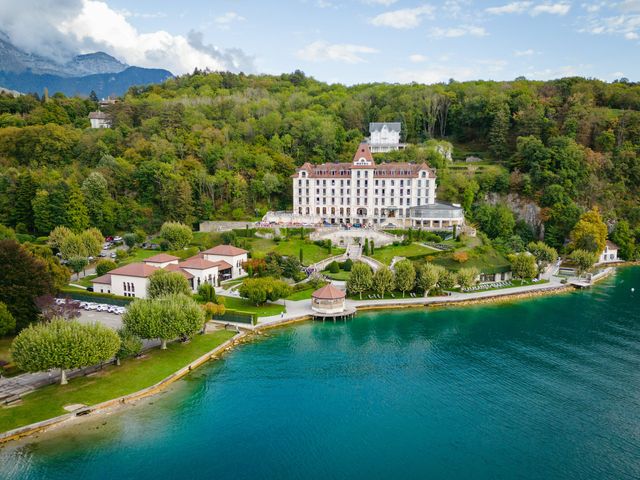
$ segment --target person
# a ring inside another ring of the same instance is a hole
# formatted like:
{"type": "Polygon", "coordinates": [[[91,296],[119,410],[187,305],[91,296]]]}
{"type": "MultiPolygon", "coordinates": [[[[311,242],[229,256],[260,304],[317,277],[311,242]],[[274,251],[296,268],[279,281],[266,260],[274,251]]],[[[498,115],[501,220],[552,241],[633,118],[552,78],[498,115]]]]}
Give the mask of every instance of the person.
{"type": "Polygon", "coordinates": [[[283,318],[284,314],[284,312],[281,312],[281,318],[283,318]]]}

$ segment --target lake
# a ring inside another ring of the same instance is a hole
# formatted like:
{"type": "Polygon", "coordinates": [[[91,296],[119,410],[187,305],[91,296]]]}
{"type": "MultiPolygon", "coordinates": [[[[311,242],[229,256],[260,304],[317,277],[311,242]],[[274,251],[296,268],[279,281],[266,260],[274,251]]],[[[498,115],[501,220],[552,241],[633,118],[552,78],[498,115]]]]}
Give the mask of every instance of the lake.
{"type": "Polygon", "coordinates": [[[198,479],[326,478],[567,479],[640,479],[640,268],[626,268],[591,290],[514,302],[470,307],[363,312],[347,323],[306,323],[271,331],[265,338],[242,346],[198,371],[170,391],[143,401],[140,405],[6,446],[0,452],[0,477],[12,479],[175,478],[198,479]]]}

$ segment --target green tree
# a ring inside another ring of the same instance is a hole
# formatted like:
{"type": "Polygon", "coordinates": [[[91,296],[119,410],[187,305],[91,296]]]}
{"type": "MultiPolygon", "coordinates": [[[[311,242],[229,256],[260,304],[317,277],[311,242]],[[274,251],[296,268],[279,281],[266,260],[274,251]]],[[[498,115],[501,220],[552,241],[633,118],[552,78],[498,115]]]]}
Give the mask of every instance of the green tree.
{"type": "Polygon", "coordinates": [[[461,268],[457,273],[457,282],[461,288],[468,288],[476,284],[479,273],[478,269],[472,267],[467,268],[461,268]]]}
{"type": "Polygon", "coordinates": [[[32,325],[23,330],[13,341],[11,349],[14,361],[21,370],[29,372],[36,372],[48,370],[54,368],[61,370],[61,384],[67,384],[66,370],[79,368],[98,364],[106,361],[114,357],[120,348],[120,340],[116,332],[109,328],[100,324],[81,324],[76,321],[69,321],[61,319],[55,319],[49,323],[32,325]]]}
{"type": "Polygon", "coordinates": [[[527,246],[527,250],[535,257],[536,261],[538,267],[541,271],[547,268],[547,266],[557,261],[558,255],[557,251],[554,248],[547,245],[541,241],[537,242],[530,242],[527,246]]]}
{"type": "Polygon", "coordinates": [[[16,240],[16,235],[13,229],[4,225],[0,224],[0,240],[16,240]]]}
{"type": "Polygon", "coordinates": [[[198,294],[203,302],[209,302],[218,303],[218,299],[216,294],[215,289],[212,284],[206,283],[202,283],[198,288],[198,294]]]}
{"type": "Polygon", "coordinates": [[[424,292],[424,296],[427,297],[430,291],[437,286],[439,278],[444,269],[441,267],[428,262],[418,266],[416,273],[416,287],[424,292]]]}
{"type": "Polygon", "coordinates": [[[16,321],[15,319],[7,307],[3,302],[0,302],[0,337],[4,336],[15,331],[16,325],[16,321]]]}
{"type": "Polygon", "coordinates": [[[79,234],[72,233],[65,238],[64,238],[59,246],[59,251],[61,255],[64,260],[69,260],[76,257],[82,257],[86,258],[88,255],[87,249],[82,237],[79,234]]]}
{"type": "Polygon", "coordinates": [[[620,220],[616,225],[611,235],[612,240],[618,245],[620,257],[626,260],[632,260],[636,258],[636,244],[635,237],[632,232],[628,221],[624,220],[620,220]]]}
{"type": "Polygon", "coordinates": [[[124,328],[120,328],[117,332],[120,339],[120,347],[115,356],[117,365],[119,365],[122,359],[133,356],[138,356],[142,353],[143,347],[143,343],[141,338],[133,334],[124,328]]]}
{"type": "Polygon", "coordinates": [[[359,261],[353,263],[348,281],[347,282],[347,289],[350,294],[358,294],[361,300],[362,298],[362,293],[371,289],[372,285],[373,276],[371,268],[368,264],[359,261]]]}
{"type": "Polygon", "coordinates": [[[569,256],[570,261],[575,264],[578,276],[580,276],[591,268],[597,262],[598,258],[598,254],[594,252],[586,250],[580,249],[575,249],[569,256]]]}
{"type": "Polygon", "coordinates": [[[37,190],[37,186],[30,171],[19,175],[16,184],[16,188],[15,201],[13,211],[13,225],[24,225],[28,231],[34,231],[34,219],[32,203],[36,195],[37,190]]]}
{"type": "Polygon", "coordinates": [[[571,243],[570,245],[572,249],[580,249],[590,251],[598,254],[604,251],[608,232],[606,224],[603,221],[598,208],[596,207],[591,210],[583,214],[571,232],[570,237],[571,243]]]}
{"type": "Polygon", "coordinates": [[[385,293],[393,290],[395,285],[393,272],[386,266],[382,266],[373,274],[372,283],[373,290],[384,298],[385,293]]]}
{"type": "Polygon", "coordinates": [[[100,253],[102,249],[103,239],[102,234],[95,229],[90,229],[82,232],[79,236],[85,248],[86,253],[88,256],[97,257],[100,253]]]}
{"type": "Polygon", "coordinates": [[[117,267],[116,263],[112,260],[108,259],[100,259],[96,264],[96,275],[101,276],[107,274],[109,271],[113,270],[117,267]]]}
{"type": "Polygon", "coordinates": [[[68,265],[72,272],[76,274],[76,278],[78,278],[79,273],[85,269],[88,264],[87,258],[85,257],[75,256],[68,259],[68,265]]]}
{"type": "Polygon", "coordinates": [[[442,290],[450,290],[455,287],[457,281],[457,277],[455,273],[448,270],[445,270],[440,273],[438,281],[438,287],[442,290]]]}
{"type": "Polygon", "coordinates": [[[165,222],[162,226],[160,232],[161,237],[168,241],[172,249],[183,249],[191,242],[193,235],[191,230],[188,226],[178,222],[165,222]]]}
{"type": "Polygon", "coordinates": [[[304,260],[303,249],[304,248],[300,247],[299,252],[299,259],[301,264],[303,264],[304,260]]]}
{"type": "Polygon", "coordinates": [[[494,116],[488,136],[489,148],[494,157],[498,160],[505,160],[507,157],[509,149],[508,141],[510,114],[508,106],[505,104],[498,108],[494,116]]]}
{"type": "Polygon", "coordinates": [[[338,273],[340,269],[339,265],[337,261],[333,261],[328,265],[327,269],[329,272],[334,274],[338,273]]]}
{"type": "Polygon", "coordinates": [[[74,232],[78,233],[88,228],[89,224],[89,219],[87,207],[85,203],[85,199],[80,189],[76,187],[71,188],[66,210],[66,224],[74,232]]]}
{"type": "Polygon", "coordinates": [[[61,246],[64,242],[69,236],[73,235],[73,232],[68,228],[64,226],[56,226],[50,233],[48,239],[48,245],[55,249],[59,251],[61,246]]]}
{"type": "Polygon", "coordinates": [[[109,192],[108,183],[103,174],[94,170],[87,177],[82,184],[81,190],[86,200],[86,204],[88,215],[90,220],[90,224],[104,232],[113,233],[115,218],[113,201],[109,192]]]}
{"type": "Polygon", "coordinates": [[[125,244],[128,248],[132,248],[136,245],[137,241],[137,235],[133,233],[127,233],[123,235],[123,240],[125,244]]]}
{"type": "Polygon", "coordinates": [[[54,228],[54,221],[51,215],[50,200],[49,193],[45,190],[38,190],[35,195],[32,201],[32,206],[34,218],[34,229],[37,234],[45,235],[54,228]]]}
{"type": "Polygon", "coordinates": [[[247,299],[255,305],[262,305],[268,300],[274,302],[291,294],[291,287],[283,281],[270,277],[256,278],[246,279],[238,289],[240,296],[247,299]]]}
{"type": "Polygon", "coordinates": [[[402,292],[404,298],[406,292],[412,291],[414,289],[416,277],[416,272],[412,262],[407,259],[405,259],[398,262],[394,265],[396,289],[402,292]]]}
{"type": "Polygon", "coordinates": [[[509,256],[509,260],[511,264],[512,271],[514,276],[521,279],[532,278],[537,275],[538,271],[536,263],[536,259],[532,254],[526,253],[517,253],[509,256]]]}
{"type": "Polygon", "coordinates": [[[149,278],[149,285],[147,291],[148,297],[152,299],[173,294],[183,294],[189,296],[191,293],[191,288],[186,278],[181,273],[168,271],[160,269],[151,274],[149,278]]]}
{"type": "Polygon", "coordinates": [[[191,337],[203,328],[205,319],[203,311],[193,299],[181,294],[176,294],[152,299],[138,299],[131,303],[123,316],[123,324],[127,331],[142,338],[149,339],[156,338],[161,340],[161,349],[166,349],[167,341],[182,337],[191,337]]]}
{"type": "Polygon", "coordinates": [[[52,280],[47,270],[47,266],[44,261],[13,240],[0,240],[0,247],[0,290],[0,302],[5,304],[16,321],[16,329],[19,331],[30,323],[36,321],[39,311],[35,302],[38,297],[54,293],[52,280]]]}

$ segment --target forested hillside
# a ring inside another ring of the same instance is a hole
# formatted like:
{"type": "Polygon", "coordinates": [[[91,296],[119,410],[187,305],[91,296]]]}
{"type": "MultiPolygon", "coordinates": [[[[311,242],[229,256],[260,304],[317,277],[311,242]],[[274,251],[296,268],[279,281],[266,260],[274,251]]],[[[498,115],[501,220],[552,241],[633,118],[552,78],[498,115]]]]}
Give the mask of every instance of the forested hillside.
{"type": "Polygon", "coordinates": [[[196,72],[154,86],[130,90],[121,102],[111,107],[114,129],[90,130],[87,115],[98,107],[92,101],[55,95],[45,101],[34,96],[0,97],[0,222],[22,232],[45,236],[55,225],[66,225],[78,231],[93,225],[106,234],[140,227],[151,233],[166,219],[189,223],[216,218],[252,219],[270,209],[291,208],[290,176],[302,162],[348,161],[366,133],[369,121],[402,121],[404,141],[419,145],[433,139],[452,141],[458,160],[470,152],[484,160],[478,164],[449,163],[431,149],[419,146],[383,158],[394,160],[425,159],[438,169],[441,199],[462,202],[471,218],[483,222],[483,200],[489,192],[516,193],[540,205],[548,243],[559,247],[584,210],[597,205],[610,225],[625,218],[636,233],[640,224],[640,85],[626,82],[608,83],[571,77],[555,81],[469,82],[428,86],[369,84],[350,87],[323,84],[299,72],[278,76],[196,72]]]}

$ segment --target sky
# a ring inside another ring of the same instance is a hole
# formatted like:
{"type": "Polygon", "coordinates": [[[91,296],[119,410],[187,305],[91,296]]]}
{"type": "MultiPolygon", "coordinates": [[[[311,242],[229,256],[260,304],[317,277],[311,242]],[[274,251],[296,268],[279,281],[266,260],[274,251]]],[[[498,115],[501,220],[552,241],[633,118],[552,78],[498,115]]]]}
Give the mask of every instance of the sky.
{"type": "Polygon", "coordinates": [[[104,51],[131,65],[165,68],[177,74],[193,71],[194,67],[258,73],[278,74],[299,69],[321,81],[349,84],[372,82],[429,83],[480,79],[509,80],[520,76],[541,80],[577,75],[611,81],[622,77],[640,81],[640,0],[600,1],[542,0],[504,1],[447,0],[424,2],[413,0],[103,0],[0,0],[0,28],[17,47],[62,61],[74,54],[104,51]]]}

